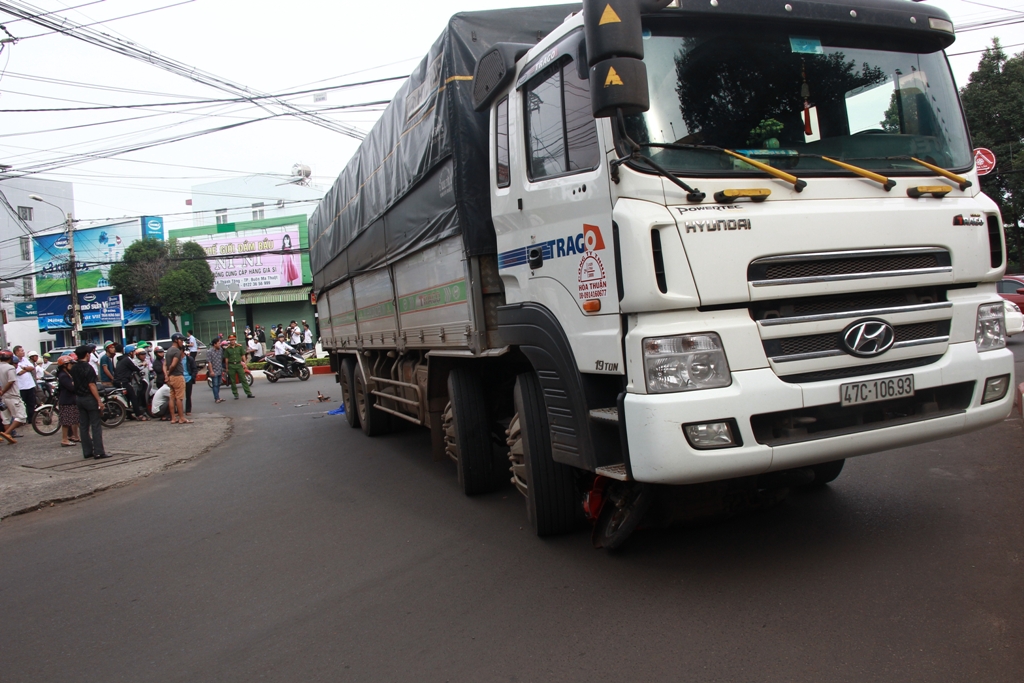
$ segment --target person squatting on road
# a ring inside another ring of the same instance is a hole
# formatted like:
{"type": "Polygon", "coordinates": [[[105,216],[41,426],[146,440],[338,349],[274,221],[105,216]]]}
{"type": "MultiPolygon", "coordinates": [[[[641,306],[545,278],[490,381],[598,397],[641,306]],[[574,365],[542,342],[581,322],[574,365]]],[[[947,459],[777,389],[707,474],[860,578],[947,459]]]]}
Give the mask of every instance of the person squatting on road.
{"type": "Polygon", "coordinates": [[[207,371],[212,383],[212,391],[215,399],[215,403],[223,402],[225,399],[220,398],[220,392],[222,377],[224,370],[222,344],[220,339],[215,339],[207,353],[208,366],[207,371]]]}
{"type": "Polygon", "coordinates": [[[169,421],[169,411],[171,391],[169,384],[165,384],[157,390],[153,397],[152,401],[151,410],[154,418],[158,418],[162,421],[169,421]]]}
{"type": "Polygon", "coordinates": [[[14,430],[26,421],[24,402],[17,387],[17,373],[15,356],[10,352],[0,350],[0,399],[2,416],[5,427],[0,433],[0,437],[11,443],[16,443],[14,436],[14,430]]]}
{"type": "Polygon", "coordinates": [[[247,371],[247,364],[245,358],[246,348],[238,344],[236,335],[232,334],[228,338],[228,346],[222,350],[224,361],[227,367],[228,378],[235,401],[239,398],[236,381],[241,384],[247,398],[253,398],[254,396],[245,380],[245,371],[247,371]]]}
{"type": "Polygon", "coordinates": [[[105,451],[102,438],[102,429],[101,414],[103,407],[103,401],[97,389],[97,375],[89,360],[94,348],[93,344],[76,347],[75,354],[80,360],[73,365],[71,371],[80,419],[81,439],[83,458],[101,459],[111,457],[105,451]]]}
{"type": "Polygon", "coordinates": [[[73,364],[78,359],[75,354],[61,356],[57,361],[58,401],[59,423],[62,429],[62,446],[69,447],[80,442],[79,433],[79,423],[80,419],[73,379],[69,371],[73,364]]]}
{"type": "Polygon", "coordinates": [[[164,371],[166,382],[170,387],[171,392],[170,405],[171,424],[190,424],[194,422],[187,419],[184,412],[185,387],[184,368],[183,364],[185,337],[179,333],[175,333],[171,338],[172,345],[165,354],[164,371]]]}

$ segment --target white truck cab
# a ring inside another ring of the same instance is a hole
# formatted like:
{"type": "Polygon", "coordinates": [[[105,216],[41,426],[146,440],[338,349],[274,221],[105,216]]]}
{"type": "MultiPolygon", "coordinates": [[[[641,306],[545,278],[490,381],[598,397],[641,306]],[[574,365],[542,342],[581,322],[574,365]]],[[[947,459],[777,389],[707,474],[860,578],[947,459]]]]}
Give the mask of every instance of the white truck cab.
{"type": "MultiPolygon", "coordinates": [[[[335,368],[358,404],[357,363],[366,395],[388,414],[416,412],[456,462],[467,493],[492,489],[503,468],[494,462],[493,435],[505,429],[513,481],[528,496],[528,512],[538,534],[569,531],[581,501],[596,522],[598,544],[615,548],[641,520],[661,486],[742,478],[750,484],[827,482],[838,476],[845,458],[950,436],[999,422],[1011,411],[1014,358],[1005,347],[1003,304],[995,290],[1007,260],[997,205],[980,192],[970,139],[943,49],[954,41],[953,26],[942,11],[902,0],[813,0],[774,7],[754,0],[702,3],[632,0],[590,0],[534,45],[500,42],[477,58],[472,105],[487,119],[487,183],[495,248],[477,262],[465,249],[467,292],[479,292],[462,351],[436,348],[418,356],[424,378],[416,395],[388,403],[403,390],[401,372],[355,335],[335,368]],[[470,329],[487,333],[470,345],[470,329]]],[[[377,284],[383,298],[394,276],[377,284]]]]}

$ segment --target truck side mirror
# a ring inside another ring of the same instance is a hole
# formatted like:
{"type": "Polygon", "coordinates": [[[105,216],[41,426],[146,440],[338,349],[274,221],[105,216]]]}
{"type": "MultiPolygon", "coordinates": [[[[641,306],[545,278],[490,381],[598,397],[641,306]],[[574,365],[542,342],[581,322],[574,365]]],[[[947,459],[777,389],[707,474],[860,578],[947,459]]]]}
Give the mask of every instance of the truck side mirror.
{"type": "Polygon", "coordinates": [[[625,114],[634,114],[647,111],[650,106],[646,69],[643,60],[643,42],[641,13],[657,11],[669,4],[669,0],[583,0],[584,19],[593,113],[596,118],[612,117],[620,110],[625,114]]]}
{"type": "Polygon", "coordinates": [[[502,42],[496,44],[477,61],[474,72],[472,96],[474,111],[480,112],[488,108],[497,94],[503,92],[505,88],[513,79],[515,72],[515,64],[533,45],[518,43],[502,42]]]}

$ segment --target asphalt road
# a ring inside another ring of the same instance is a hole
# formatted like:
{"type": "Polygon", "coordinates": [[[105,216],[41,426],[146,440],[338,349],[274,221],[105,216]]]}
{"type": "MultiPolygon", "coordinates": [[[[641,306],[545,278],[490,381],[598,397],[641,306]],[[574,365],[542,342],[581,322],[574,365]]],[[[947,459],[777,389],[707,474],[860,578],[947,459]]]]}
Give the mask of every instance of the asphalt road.
{"type": "Polygon", "coordinates": [[[320,390],[338,398],[328,376],[307,382],[256,383],[257,399],[221,404],[236,420],[232,439],[193,463],[92,498],[5,520],[0,528],[0,682],[52,681],[557,681],[966,681],[992,683],[1024,680],[1024,546],[1022,425],[1018,418],[958,439],[851,460],[837,482],[825,489],[796,494],[773,508],[696,526],[639,532],[621,555],[593,550],[587,533],[540,541],[527,530],[522,500],[512,489],[471,500],[458,492],[453,465],[431,461],[427,432],[413,429],[371,441],[320,406],[294,407],[320,390]]]}

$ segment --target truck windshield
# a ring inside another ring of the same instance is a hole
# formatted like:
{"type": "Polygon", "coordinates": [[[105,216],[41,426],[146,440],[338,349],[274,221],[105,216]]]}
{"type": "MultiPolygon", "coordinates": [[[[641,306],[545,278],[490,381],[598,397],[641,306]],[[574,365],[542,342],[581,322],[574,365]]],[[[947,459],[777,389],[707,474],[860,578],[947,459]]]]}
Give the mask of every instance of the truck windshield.
{"type": "Polygon", "coordinates": [[[863,39],[788,34],[776,31],[689,28],[671,35],[646,32],[644,44],[651,101],[649,112],[626,118],[627,131],[657,163],[681,175],[714,175],[750,174],[753,170],[748,164],[711,149],[670,149],[666,145],[706,145],[730,149],[776,167],[811,175],[837,175],[845,172],[817,157],[826,156],[877,171],[921,173],[921,167],[908,159],[912,156],[947,169],[969,169],[973,160],[954,82],[943,53],[919,54],[877,49],[863,39]]]}

